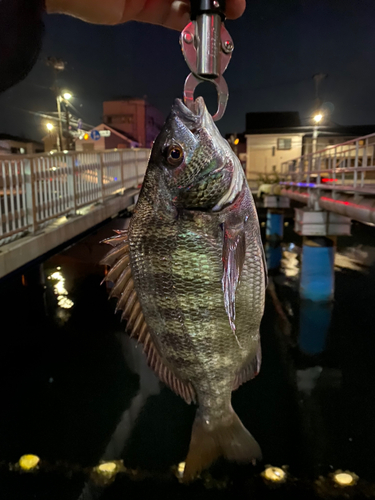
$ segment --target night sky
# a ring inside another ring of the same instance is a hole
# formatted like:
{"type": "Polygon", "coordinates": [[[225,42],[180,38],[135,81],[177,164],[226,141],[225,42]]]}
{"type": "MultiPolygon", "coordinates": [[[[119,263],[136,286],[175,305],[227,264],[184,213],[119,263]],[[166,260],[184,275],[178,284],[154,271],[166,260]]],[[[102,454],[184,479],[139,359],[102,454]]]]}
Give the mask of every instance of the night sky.
{"type": "MultiPolygon", "coordinates": [[[[314,86],[312,75],[325,72],[329,76],[321,85],[320,98],[332,112],[330,117],[333,122],[344,125],[366,124],[375,123],[375,5],[373,0],[251,0],[243,17],[235,21],[227,21],[226,26],[235,41],[235,51],[225,76],[229,86],[230,98],[225,116],[218,124],[222,133],[245,131],[245,113],[252,111],[299,111],[302,121],[306,124],[314,106],[314,86]]],[[[67,70],[59,75],[58,85],[74,94],[73,103],[83,121],[95,126],[102,122],[102,101],[122,96],[145,97],[166,115],[175,97],[181,97],[184,80],[189,71],[181,53],[178,38],[180,34],[165,28],[132,22],[116,27],[95,26],[61,15],[44,16],[46,29],[42,51],[34,68],[25,80],[0,95],[0,132],[24,136],[39,140],[44,134],[45,119],[27,112],[51,112],[56,110],[52,91],[53,77],[52,70],[46,66],[45,59],[49,56],[59,57],[67,62],[67,70]]],[[[209,86],[209,105],[212,112],[214,105],[214,87],[209,86]]]]}

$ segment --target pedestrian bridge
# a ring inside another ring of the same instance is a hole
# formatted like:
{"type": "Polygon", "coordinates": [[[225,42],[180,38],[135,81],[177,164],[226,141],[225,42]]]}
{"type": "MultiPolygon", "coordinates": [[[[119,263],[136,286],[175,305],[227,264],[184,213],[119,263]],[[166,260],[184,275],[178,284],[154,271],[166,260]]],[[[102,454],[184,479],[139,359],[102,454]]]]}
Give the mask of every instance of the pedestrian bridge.
{"type": "Polygon", "coordinates": [[[367,136],[329,147],[315,153],[306,154],[298,158],[283,163],[281,171],[282,185],[281,195],[306,204],[312,210],[326,210],[362,222],[375,224],[375,133],[367,136]]]}
{"type": "Polygon", "coordinates": [[[146,170],[150,149],[125,149],[123,150],[107,150],[99,152],[74,152],[32,155],[20,155],[0,156],[0,278],[41,256],[124,210],[134,202],[134,197],[138,192],[146,170]]]}

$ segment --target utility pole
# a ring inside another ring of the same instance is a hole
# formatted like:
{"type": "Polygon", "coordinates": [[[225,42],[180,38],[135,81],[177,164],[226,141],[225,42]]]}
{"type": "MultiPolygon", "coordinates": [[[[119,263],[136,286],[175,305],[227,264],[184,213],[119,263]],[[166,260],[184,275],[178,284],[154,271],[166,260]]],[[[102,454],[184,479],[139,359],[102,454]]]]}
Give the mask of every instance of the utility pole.
{"type": "Polygon", "coordinates": [[[61,95],[58,94],[60,94],[59,89],[55,88],[56,92],[56,97],[58,116],[58,132],[57,137],[58,135],[58,142],[57,140],[58,146],[58,150],[62,152],[63,146],[63,132],[62,128],[61,107],[61,95]]]}
{"type": "Polygon", "coordinates": [[[47,66],[51,67],[54,72],[54,83],[53,90],[55,94],[57,106],[58,116],[58,122],[59,122],[57,134],[57,140],[58,150],[62,152],[63,146],[63,134],[61,112],[61,91],[57,85],[57,74],[60,72],[65,70],[65,62],[61,59],[53,57],[48,57],[46,62],[47,66]]]}
{"type": "Polygon", "coordinates": [[[313,129],[312,148],[312,153],[315,153],[317,150],[318,126],[323,117],[321,111],[321,101],[319,97],[319,87],[322,81],[329,75],[320,73],[314,75],[313,78],[315,85],[315,105],[314,120],[315,124],[313,129]]]}
{"type": "Polygon", "coordinates": [[[70,119],[68,107],[65,101],[65,110],[66,128],[67,133],[66,136],[66,142],[67,140],[66,147],[67,150],[71,150],[71,143],[70,124],[70,119]]]}

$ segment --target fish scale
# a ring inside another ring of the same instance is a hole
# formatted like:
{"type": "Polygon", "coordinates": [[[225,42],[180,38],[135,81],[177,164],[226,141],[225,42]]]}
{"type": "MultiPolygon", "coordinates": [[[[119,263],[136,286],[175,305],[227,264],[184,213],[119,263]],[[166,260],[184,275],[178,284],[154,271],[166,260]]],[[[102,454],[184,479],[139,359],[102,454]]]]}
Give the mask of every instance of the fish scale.
{"type": "Polygon", "coordinates": [[[161,133],[155,142],[142,188],[126,239],[120,233],[118,247],[112,237],[108,242],[116,247],[112,252],[116,293],[122,287],[128,296],[128,267],[134,284],[134,293],[119,302],[133,336],[144,343],[149,363],[163,381],[189,402],[195,399],[198,408],[186,463],[185,478],[189,479],[221,455],[242,462],[249,462],[261,456],[259,445],[243,426],[231,406],[231,391],[256,375],[260,365],[259,325],[263,314],[266,279],[266,271],[258,221],[253,200],[239,161],[218,131],[202,100],[198,97],[196,115],[177,101],[161,133]]]}

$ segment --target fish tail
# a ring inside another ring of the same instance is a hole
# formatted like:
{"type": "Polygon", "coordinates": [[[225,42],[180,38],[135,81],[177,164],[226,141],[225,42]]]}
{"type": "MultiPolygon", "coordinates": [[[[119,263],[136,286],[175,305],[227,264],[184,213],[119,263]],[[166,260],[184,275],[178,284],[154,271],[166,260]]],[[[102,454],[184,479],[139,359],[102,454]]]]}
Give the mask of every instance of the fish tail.
{"type": "Polygon", "coordinates": [[[204,469],[208,467],[217,459],[222,456],[229,460],[244,463],[254,462],[262,459],[262,453],[258,443],[244,426],[239,418],[231,407],[228,417],[216,425],[211,426],[206,424],[200,415],[197,413],[193,426],[189,450],[186,461],[183,479],[187,482],[191,481],[195,477],[204,469]]]}

